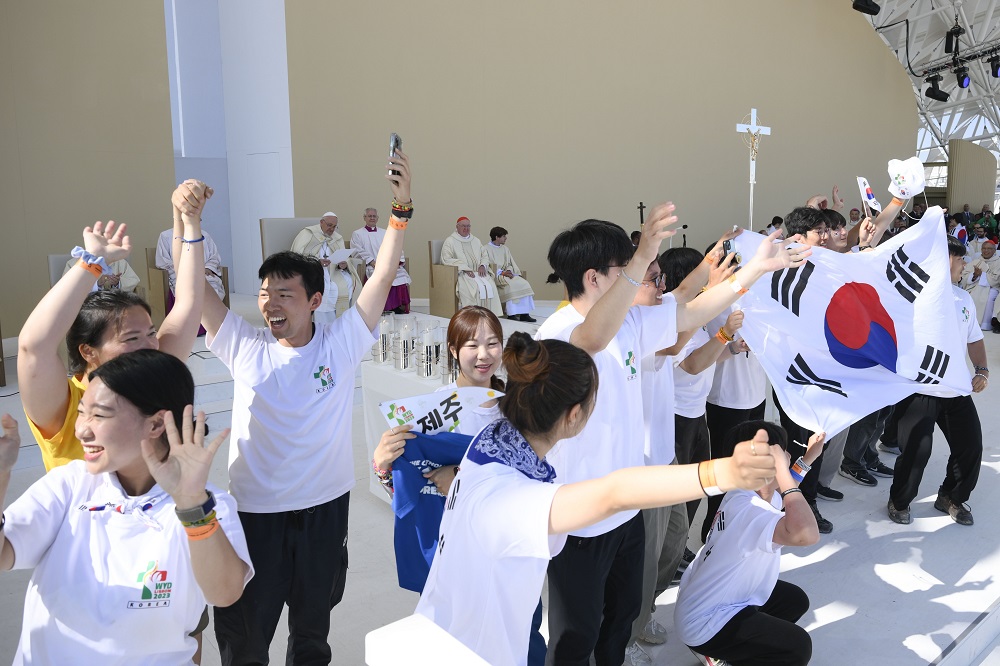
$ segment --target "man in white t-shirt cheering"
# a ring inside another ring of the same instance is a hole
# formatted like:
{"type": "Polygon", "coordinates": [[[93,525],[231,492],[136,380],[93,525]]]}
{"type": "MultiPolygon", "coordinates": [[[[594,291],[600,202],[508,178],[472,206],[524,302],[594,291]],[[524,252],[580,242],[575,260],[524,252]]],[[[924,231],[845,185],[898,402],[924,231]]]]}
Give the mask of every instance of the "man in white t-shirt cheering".
{"type": "Polygon", "coordinates": [[[407,157],[398,151],[390,160],[388,175],[394,199],[392,217],[373,273],[351,309],[331,323],[313,324],[311,315],[323,300],[323,268],[318,259],[291,252],[273,254],[261,265],[258,305],[268,328],[257,329],[226,308],[207,284],[202,322],[208,333],[208,347],[226,364],[235,379],[230,453],[230,492],[236,499],[251,558],[258,573],[235,605],[215,609],[215,628],[223,664],[268,663],[269,646],[285,603],[289,608],[288,663],[328,664],[332,658],[329,643],[330,611],[342,598],[346,576],[349,493],[355,482],[352,455],[351,424],[355,371],[375,339],[374,333],[396,271],[408,220],[412,213],[409,167],[407,157]]]}
{"type": "MultiPolygon", "coordinates": [[[[563,484],[598,478],[621,468],[644,465],[644,443],[642,393],[639,378],[639,360],[676,342],[677,331],[698,328],[725,309],[767,272],[801,264],[810,251],[806,248],[790,253],[781,243],[765,242],[738,274],[687,303],[665,303],[656,307],[631,306],[646,268],[655,260],[662,240],[673,235],[674,205],[669,203],[653,208],[636,249],[623,228],[609,222],[588,219],[559,234],[550,246],[547,258],[554,271],[548,281],[564,281],[570,303],[555,313],[539,328],[538,339],[561,339],[590,352],[598,370],[600,387],[590,420],[580,435],[563,441],[547,457],[563,484]]],[[[571,535],[563,551],[551,561],[548,570],[550,596],[549,619],[550,641],[545,663],[586,666],[592,653],[598,666],[620,666],[641,604],[644,539],[643,522],[637,511],[625,511],[571,535]]]]}

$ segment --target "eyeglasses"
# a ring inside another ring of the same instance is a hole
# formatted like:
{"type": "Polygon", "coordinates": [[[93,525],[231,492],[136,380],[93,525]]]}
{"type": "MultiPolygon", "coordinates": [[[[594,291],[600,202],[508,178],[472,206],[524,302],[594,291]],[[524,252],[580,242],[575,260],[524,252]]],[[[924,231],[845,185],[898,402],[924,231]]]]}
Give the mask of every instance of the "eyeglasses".
{"type": "Polygon", "coordinates": [[[818,227],[810,230],[806,233],[814,233],[820,236],[829,235],[830,231],[827,227],[818,227]]]}
{"type": "Polygon", "coordinates": [[[663,274],[659,274],[648,280],[643,280],[642,283],[647,285],[651,284],[658,288],[662,288],[665,283],[665,277],[663,274]]]}

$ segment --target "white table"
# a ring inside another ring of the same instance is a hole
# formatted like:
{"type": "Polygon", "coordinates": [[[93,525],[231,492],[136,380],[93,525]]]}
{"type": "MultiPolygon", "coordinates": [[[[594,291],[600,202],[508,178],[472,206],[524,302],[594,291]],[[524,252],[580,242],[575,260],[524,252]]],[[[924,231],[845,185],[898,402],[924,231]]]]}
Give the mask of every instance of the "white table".
{"type": "MultiPolygon", "coordinates": [[[[365,439],[369,468],[375,449],[383,432],[388,428],[379,406],[380,402],[429,393],[441,388],[444,384],[441,377],[431,378],[419,378],[414,369],[403,371],[396,369],[392,361],[382,364],[375,363],[370,356],[361,365],[361,383],[365,428],[365,439]]],[[[538,328],[536,324],[500,319],[505,339],[516,331],[522,331],[534,335],[538,328]]],[[[388,503],[390,498],[371,471],[369,477],[369,490],[388,503]]],[[[447,327],[448,319],[427,315],[418,315],[421,324],[430,320],[434,321],[440,326],[447,327]]]]}

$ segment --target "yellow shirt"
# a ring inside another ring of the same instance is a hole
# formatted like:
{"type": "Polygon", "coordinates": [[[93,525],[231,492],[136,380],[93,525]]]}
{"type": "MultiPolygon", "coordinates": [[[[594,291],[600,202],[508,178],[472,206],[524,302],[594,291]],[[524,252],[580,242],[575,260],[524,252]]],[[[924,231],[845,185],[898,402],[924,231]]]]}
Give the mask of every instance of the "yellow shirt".
{"type": "Polygon", "coordinates": [[[47,439],[43,437],[35,423],[28,417],[28,422],[30,429],[41,449],[44,464],[47,471],[75,460],[83,458],[83,452],[82,445],[75,435],[75,426],[78,404],[86,388],[77,377],[72,376],[67,379],[70,393],[66,416],[60,430],[51,437],[47,439]]]}

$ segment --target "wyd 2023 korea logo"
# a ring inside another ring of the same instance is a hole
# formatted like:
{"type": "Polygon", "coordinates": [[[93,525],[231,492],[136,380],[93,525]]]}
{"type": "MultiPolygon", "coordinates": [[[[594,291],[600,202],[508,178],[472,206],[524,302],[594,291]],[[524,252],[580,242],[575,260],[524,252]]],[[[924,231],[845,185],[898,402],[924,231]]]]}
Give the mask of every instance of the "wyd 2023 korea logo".
{"type": "Polygon", "coordinates": [[[145,570],[140,572],[137,577],[136,582],[143,585],[141,596],[141,600],[129,601],[127,608],[132,609],[159,608],[169,606],[172,589],[172,583],[168,581],[168,571],[159,569],[157,561],[150,561],[146,566],[145,570]]]}

